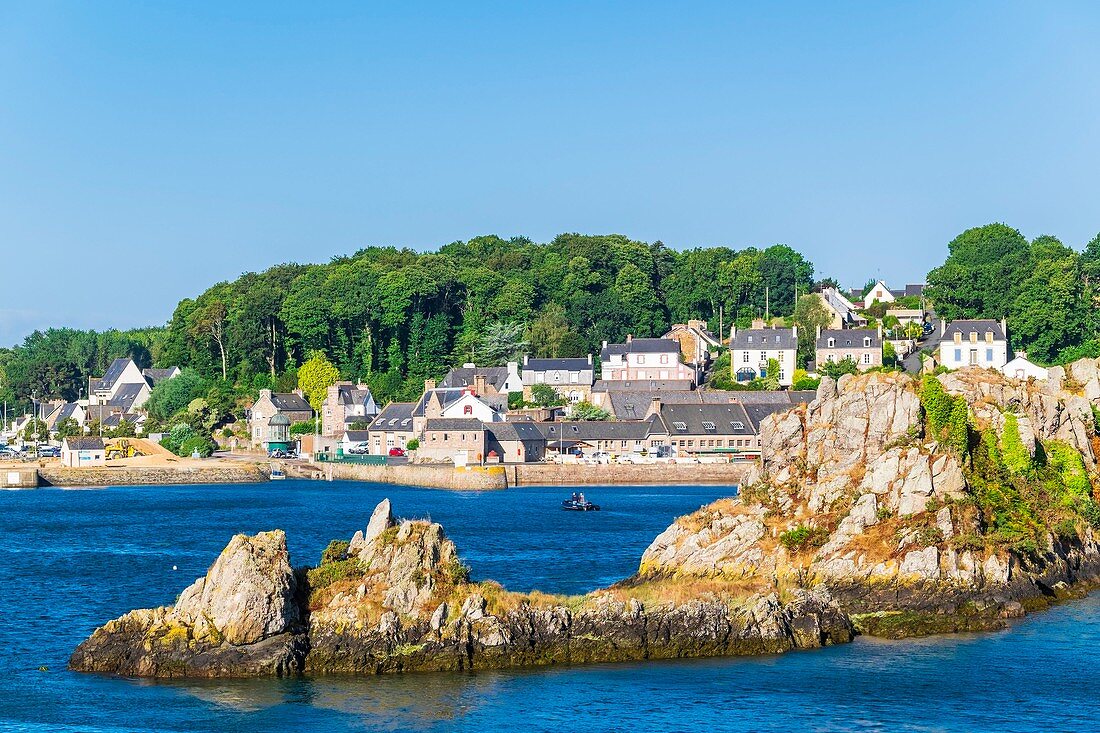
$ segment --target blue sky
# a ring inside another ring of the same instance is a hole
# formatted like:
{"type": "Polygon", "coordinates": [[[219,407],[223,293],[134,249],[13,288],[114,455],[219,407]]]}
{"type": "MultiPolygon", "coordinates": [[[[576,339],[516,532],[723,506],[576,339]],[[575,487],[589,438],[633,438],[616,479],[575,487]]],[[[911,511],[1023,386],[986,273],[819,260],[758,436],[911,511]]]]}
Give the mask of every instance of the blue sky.
{"type": "Polygon", "coordinates": [[[966,227],[1003,220],[1031,237],[1048,232],[1079,248],[1100,229],[1096,179],[1100,166],[1100,8],[1086,3],[667,3],[324,3],[58,3],[35,0],[0,4],[0,342],[12,344],[34,328],[56,325],[102,328],[164,323],[177,302],[217,281],[283,261],[322,261],[373,243],[426,248],[488,232],[546,241],[559,232],[618,233],[675,246],[789,244],[808,255],[823,273],[853,286],[876,274],[892,282],[919,280],[946,255],[946,242],[966,227]]]}

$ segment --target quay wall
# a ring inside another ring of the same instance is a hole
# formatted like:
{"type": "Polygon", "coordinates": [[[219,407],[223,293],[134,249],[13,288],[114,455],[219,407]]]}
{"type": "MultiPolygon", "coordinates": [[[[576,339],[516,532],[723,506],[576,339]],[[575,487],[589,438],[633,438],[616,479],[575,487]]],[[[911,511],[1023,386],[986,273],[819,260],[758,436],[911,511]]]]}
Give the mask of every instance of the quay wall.
{"type": "Polygon", "coordinates": [[[242,462],[237,464],[209,466],[185,466],[155,467],[145,466],[91,467],[78,468],[66,467],[42,467],[38,469],[38,484],[44,486],[110,486],[133,485],[246,483],[266,481],[268,477],[258,465],[242,462]]]}

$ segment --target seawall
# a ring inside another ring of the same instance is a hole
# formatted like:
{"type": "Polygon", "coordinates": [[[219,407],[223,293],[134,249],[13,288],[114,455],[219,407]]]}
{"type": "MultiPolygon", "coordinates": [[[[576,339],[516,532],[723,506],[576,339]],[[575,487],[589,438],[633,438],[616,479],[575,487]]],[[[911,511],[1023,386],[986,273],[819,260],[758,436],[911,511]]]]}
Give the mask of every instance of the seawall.
{"type": "Polygon", "coordinates": [[[65,467],[43,467],[38,469],[38,483],[42,486],[110,486],[133,485],[249,483],[267,481],[267,476],[257,465],[243,462],[238,464],[207,466],[176,466],[164,467],[134,466],[73,468],[65,467]]]}
{"type": "Polygon", "coordinates": [[[729,464],[656,464],[634,465],[522,464],[461,469],[445,465],[406,464],[381,466],[339,463],[329,463],[306,466],[287,464],[285,470],[288,476],[337,480],[348,480],[460,490],[485,490],[502,489],[511,486],[552,485],[575,486],[608,485],[663,485],[694,484],[739,485],[753,464],[746,462],[729,464]]]}

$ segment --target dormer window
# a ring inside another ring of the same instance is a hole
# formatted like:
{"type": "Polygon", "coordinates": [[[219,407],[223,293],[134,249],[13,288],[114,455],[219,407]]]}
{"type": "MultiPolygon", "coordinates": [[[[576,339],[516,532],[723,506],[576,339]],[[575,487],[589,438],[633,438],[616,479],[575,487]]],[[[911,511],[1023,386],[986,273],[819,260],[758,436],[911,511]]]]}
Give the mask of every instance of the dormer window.
{"type": "Polygon", "coordinates": [[[986,343],[992,343],[993,341],[993,335],[992,331],[987,331],[985,334],[985,339],[986,343]]]}
{"type": "Polygon", "coordinates": [[[953,339],[954,343],[958,344],[961,343],[961,332],[955,332],[953,335],[953,339]]]}
{"type": "Polygon", "coordinates": [[[677,421],[673,423],[674,428],[678,431],[686,431],[687,427],[685,422],[677,421]]]}
{"type": "Polygon", "coordinates": [[[869,337],[864,337],[864,347],[870,347],[871,345],[871,338],[869,337]]]}
{"type": "Polygon", "coordinates": [[[972,344],[977,342],[977,333],[973,331],[969,333],[969,340],[972,344]]]}
{"type": "Polygon", "coordinates": [[[834,348],[835,346],[835,338],[831,337],[828,340],[828,347],[830,348],[834,348]]]}
{"type": "Polygon", "coordinates": [[[752,343],[753,342],[753,338],[751,334],[747,336],[747,341],[748,343],[752,343]]]}

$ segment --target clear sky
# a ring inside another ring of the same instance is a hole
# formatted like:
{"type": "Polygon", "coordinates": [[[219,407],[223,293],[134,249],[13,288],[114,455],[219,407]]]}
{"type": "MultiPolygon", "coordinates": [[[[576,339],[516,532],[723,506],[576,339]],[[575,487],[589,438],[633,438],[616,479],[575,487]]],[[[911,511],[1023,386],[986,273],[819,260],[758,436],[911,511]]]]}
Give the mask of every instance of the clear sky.
{"type": "Polygon", "coordinates": [[[853,286],[879,275],[891,283],[919,280],[946,256],[946,242],[967,227],[1003,220],[1031,237],[1051,232],[1078,249],[1100,229],[1100,6],[1094,3],[619,3],[281,3],[62,3],[0,3],[0,344],[11,344],[39,326],[120,327],[165,323],[177,301],[221,280],[284,261],[322,261],[373,243],[425,248],[480,234],[525,235],[542,242],[563,231],[624,234],[677,247],[786,243],[807,254],[824,274],[853,286]]]}

